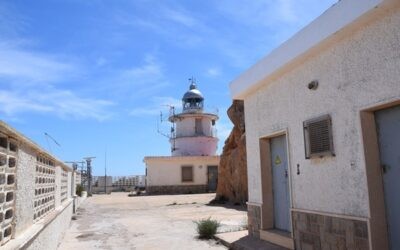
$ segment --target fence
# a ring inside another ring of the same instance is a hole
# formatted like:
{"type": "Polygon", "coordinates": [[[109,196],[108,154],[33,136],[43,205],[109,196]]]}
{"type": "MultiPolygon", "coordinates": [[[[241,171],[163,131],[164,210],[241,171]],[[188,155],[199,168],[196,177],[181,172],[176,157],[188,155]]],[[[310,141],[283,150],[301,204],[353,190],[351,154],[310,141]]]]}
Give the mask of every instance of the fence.
{"type": "Polygon", "coordinates": [[[74,202],[78,202],[78,198],[74,196],[76,181],[80,179],[80,174],[41,148],[36,144],[0,120],[0,244],[2,249],[56,249],[62,234],[68,227],[74,208],[74,202]],[[57,227],[52,224],[57,221],[57,227]]]}

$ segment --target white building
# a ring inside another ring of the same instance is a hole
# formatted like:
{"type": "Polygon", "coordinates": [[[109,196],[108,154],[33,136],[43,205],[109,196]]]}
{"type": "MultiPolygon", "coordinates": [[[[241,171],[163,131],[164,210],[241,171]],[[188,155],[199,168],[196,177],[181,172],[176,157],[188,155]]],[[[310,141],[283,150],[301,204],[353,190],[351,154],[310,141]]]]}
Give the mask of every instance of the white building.
{"type": "Polygon", "coordinates": [[[254,236],[289,248],[304,249],[400,249],[400,150],[400,0],[341,0],[303,29],[232,82],[230,86],[232,98],[244,100],[246,129],[249,194],[248,210],[249,222],[249,233],[254,236]]]}
{"type": "Polygon", "coordinates": [[[184,95],[182,99],[183,103],[182,113],[176,114],[172,112],[168,120],[173,124],[172,135],[170,139],[171,149],[172,156],[148,156],[143,159],[146,165],[146,191],[151,194],[166,193],[198,193],[216,190],[219,158],[216,154],[218,140],[215,127],[218,116],[215,114],[203,112],[204,102],[204,97],[196,87],[195,83],[192,82],[189,89],[184,95]]]}

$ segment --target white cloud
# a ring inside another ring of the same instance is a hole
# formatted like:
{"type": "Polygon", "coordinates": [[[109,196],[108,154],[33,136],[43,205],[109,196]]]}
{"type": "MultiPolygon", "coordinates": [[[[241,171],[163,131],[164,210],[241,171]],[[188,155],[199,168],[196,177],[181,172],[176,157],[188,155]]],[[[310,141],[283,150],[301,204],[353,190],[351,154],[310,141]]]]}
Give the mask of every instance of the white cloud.
{"type": "Polygon", "coordinates": [[[221,73],[220,69],[218,68],[209,68],[208,70],[207,68],[206,75],[210,77],[215,77],[220,75],[221,73]]]}
{"type": "Polygon", "coordinates": [[[54,82],[69,79],[73,75],[78,73],[77,69],[72,65],[65,62],[61,59],[57,58],[53,55],[38,53],[10,45],[11,41],[0,41],[0,79],[2,78],[7,80],[23,82],[26,84],[34,83],[34,84],[54,82]]]}
{"type": "Polygon", "coordinates": [[[164,117],[165,118],[169,116],[169,112],[171,107],[174,107],[176,111],[177,109],[178,111],[182,104],[182,101],[178,99],[171,97],[152,97],[151,100],[151,104],[145,107],[138,107],[133,109],[128,113],[132,116],[153,115],[151,116],[158,115],[162,112],[164,117]]]}
{"type": "Polygon", "coordinates": [[[101,121],[111,118],[112,114],[108,109],[114,103],[101,99],[83,97],[68,89],[63,85],[76,77],[80,76],[80,72],[75,64],[66,59],[65,57],[53,54],[39,53],[24,47],[30,42],[23,42],[0,39],[0,113],[11,119],[18,119],[20,114],[29,113],[51,114],[64,119],[93,119],[101,121]]]}
{"type": "Polygon", "coordinates": [[[80,97],[68,90],[48,89],[44,91],[39,91],[30,89],[22,92],[14,90],[0,90],[0,113],[10,117],[15,117],[20,114],[31,112],[45,114],[53,114],[61,118],[70,120],[77,119],[93,119],[101,121],[111,118],[112,114],[107,109],[115,104],[105,100],[80,97]]]}
{"type": "Polygon", "coordinates": [[[164,17],[181,25],[188,27],[193,27],[197,25],[198,25],[198,21],[195,19],[185,11],[181,9],[179,11],[175,9],[168,8],[164,8],[163,15],[164,13],[164,17]]]}
{"type": "Polygon", "coordinates": [[[124,96],[130,98],[138,98],[148,96],[153,96],[161,90],[170,84],[165,76],[163,65],[160,60],[153,55],[149,54],[146,55],[142,64],[132,67],[113,72],[110,76],[102,80],[102,84],[107,88],[106,91],[110,91],[114,93],[114,95],[124,96]]]}

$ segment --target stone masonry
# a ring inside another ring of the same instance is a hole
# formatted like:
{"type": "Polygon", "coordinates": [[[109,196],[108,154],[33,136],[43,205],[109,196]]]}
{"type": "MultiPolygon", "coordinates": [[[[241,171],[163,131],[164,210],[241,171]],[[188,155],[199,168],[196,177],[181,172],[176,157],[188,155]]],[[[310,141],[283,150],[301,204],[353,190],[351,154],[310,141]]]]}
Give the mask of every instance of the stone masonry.
{"type": "Polygon", "coordinates": [[[340,218],[323,215],[294,211],[292,212],[294,236],[296,249],[311,249],[315,250],[320,249],[336,249],[359,250],[369,250],[368,226],[366,221],[355,220],[351,219],[340,218]]]}
{"type": "Polygon", "coordinates": [[[248,207],[248,227],[249,235],[254,237],[259,238],[260,234],[259,231],[261,228],[261,207],[257,205],[252,205],[248,204],[247,209],[248,207]]]}
{"type": "Polygon", "coordinates": [[[146,189],[147,194],[153,194],[151,195],[160,194],[189,194],[202,193],[206,193],[207,191],[207,185],[171,185],[167,186],[148,186],[146,189]]]}

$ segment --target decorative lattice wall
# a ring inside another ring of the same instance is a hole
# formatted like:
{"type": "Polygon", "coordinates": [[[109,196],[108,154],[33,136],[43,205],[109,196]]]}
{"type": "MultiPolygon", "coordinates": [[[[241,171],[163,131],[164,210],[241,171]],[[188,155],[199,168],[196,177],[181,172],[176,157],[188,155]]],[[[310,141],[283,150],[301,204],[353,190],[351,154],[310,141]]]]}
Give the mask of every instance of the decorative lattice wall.
{"type": "Polygon", "coordinates": [[[0,245],[3,245],[11,239],[14,229],[13,222],[14,218],[15,206],[16,175],[18,146],[16,142],[12,139],[4,135],[0,134],[0,245]]]}
{"type": "Polygon", "coordinates": [[[36,164],[35,189],[34,209],[34,213],[33,217],[34,221],[38,221],[46,215],[51,211],[55,209],[55,165],[53,161],[48,159],[43,156],[37,156],[36,164]]]}
{"type": "Polygon", "coordinates": [[[61,203],[64,202],[67,198],[68,179],[68,172],[66,170],[62,169],[61,170],[61,196],[60,194],[61,199],[61,203]]]}

